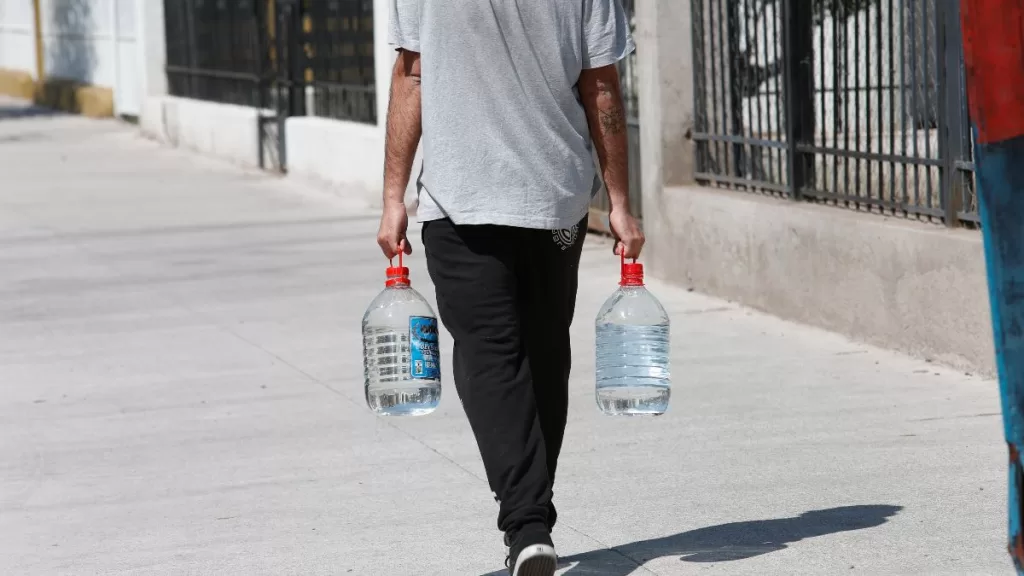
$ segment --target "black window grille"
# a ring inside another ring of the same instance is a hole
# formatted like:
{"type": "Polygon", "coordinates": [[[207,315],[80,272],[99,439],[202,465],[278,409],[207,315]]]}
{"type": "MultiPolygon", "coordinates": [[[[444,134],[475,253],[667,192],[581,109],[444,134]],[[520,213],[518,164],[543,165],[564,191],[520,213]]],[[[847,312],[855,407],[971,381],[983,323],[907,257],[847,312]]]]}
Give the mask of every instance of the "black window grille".
{"type": "Polygon", "coordinates": [[[969,123],[967,117],[958,3],[939,0],[693,0],[694,83],[698,181],[708,184],[810,200],[883,214],[905,216],[957,225],[978,223],[969,123]]]}
{"type": "Polygon", "coordinates": [[[369,0],[164,0],[167,50],[167,73],[170,93],[177,96],[270,109],[286,115],[308,114],[372,124],[377,123],[373,1],[369,0]]]}
{"type": "Polygon", "coordinates": [[[261,77],[267,65],[265,34],[267,13],[265,0],[165,0],[165,14],[167,61],[167,74],[170,94],[190,98],[248,106],[260,106],[261,77]]]}
{"type": "Polygon", "coordinates": [[[313,106],[309,112],[318,116],[374,123],[377,119],[373,0],[305,0],[309,34],[310,56],[306,79],[309,83],[313,106]]]}

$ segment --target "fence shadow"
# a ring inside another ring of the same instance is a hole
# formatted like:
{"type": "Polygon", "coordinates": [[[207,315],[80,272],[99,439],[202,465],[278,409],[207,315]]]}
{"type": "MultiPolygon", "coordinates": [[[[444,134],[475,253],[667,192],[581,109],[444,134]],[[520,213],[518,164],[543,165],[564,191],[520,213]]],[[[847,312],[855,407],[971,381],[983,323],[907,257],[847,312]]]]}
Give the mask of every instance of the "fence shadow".
{"type": "MultiPolygon", "coordinates": [[[[742,560],[782,550],[802,540],[843,532],[859,530],[880,526],[903,509],[899,505],[859,505],[812,511],[790,518],[737,522],[702,528],[665,537],[635,542],[601,550],[560,558],[560,574],[567,576],[628,576],[650,560],[678,556],[683,562],[712,563],[742,560]]],[[[497,571],[484,576],[503,576],[507,571],[497,571]]]]}
{"type": "Polygon", "coordinates": [[[89,0],[65,0],[51,3],[50,24],[55,33],[47,43],[47,74],[51,77],[91,84],[96,66],[97,54],[94,40],[93,3],[89,0]]]}
{"type": "Polygon", "coordinates": [[[25,105],[27,106],[13,106],[0,104],[0,121],[7,120],[58,115],[60,113],[51,109],[37,106],[25,105]]]}

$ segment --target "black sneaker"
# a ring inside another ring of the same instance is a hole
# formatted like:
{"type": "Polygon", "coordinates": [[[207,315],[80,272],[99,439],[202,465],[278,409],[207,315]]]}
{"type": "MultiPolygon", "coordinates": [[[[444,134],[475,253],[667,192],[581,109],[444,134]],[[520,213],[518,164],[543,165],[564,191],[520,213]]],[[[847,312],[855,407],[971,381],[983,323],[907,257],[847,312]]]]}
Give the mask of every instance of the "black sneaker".
{"type": "Polygon", "coordinates": [[[505,543],[509,550],[506,560],[506,566],[511,576],[554,576],[557,565],[557,558],[551,538],[545,525],[536,528],[528,527],[516,532],[506,533],[505,538],[505,543]]]}

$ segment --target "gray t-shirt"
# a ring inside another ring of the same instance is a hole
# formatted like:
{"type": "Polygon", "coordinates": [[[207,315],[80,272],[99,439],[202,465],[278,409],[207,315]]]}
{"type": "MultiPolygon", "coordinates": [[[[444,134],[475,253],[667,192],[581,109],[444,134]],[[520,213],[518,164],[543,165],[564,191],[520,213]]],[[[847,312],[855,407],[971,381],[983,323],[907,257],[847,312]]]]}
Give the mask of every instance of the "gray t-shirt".
{"type": "Polygon", "coordinates": [[[455,224],[491,224],[540,229],[566,229],[578,223],[586,214],[591,197],[600,188],[586,116],[576,87],[581,70],[614,64],[634,50],[628,18],[618,0],[391,0],[390,45],[421,54],[422,82],[423,169],[418,180],[420,221],[450,218],[455,224]]]}

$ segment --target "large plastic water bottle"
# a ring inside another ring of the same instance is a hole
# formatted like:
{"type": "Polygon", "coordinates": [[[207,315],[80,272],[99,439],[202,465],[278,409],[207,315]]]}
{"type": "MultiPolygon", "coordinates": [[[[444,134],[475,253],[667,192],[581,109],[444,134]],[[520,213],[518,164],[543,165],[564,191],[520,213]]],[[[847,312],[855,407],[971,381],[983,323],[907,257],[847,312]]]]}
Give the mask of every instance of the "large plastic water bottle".
{"type": "Polygon", "coordinates": [[[430,414],[440,403],[441,389],[438,322],[431,306],[418,292],[411,288],[408,268],[403,267],[400,254],[398,267],[391,266],[387,270],[386,288],[371,302],[362,320],[364,356],[365,392],[368,408],[381,415],[412,416],[430,414]]]}
{"type": "Polygon", "coordinates": [[[644,286],[643,265],[635,262],[627,265],[622,259],[620,288],[605,302],[596,319],[596,400],[600,409],[608,415],[661,415],[667,410],[670,397],[669,333],[670,321],[662,305],[644,286]]]}

